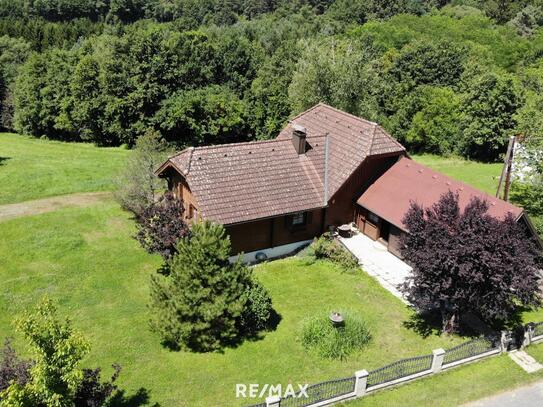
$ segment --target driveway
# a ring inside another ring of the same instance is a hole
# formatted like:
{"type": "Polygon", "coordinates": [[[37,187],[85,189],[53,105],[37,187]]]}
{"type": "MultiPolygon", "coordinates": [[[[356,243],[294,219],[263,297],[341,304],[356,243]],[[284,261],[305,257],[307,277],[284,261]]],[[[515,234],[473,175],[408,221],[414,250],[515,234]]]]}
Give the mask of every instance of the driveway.
{"type": "Polygon", "coordinates": [[[359,233],[349,238],[339,238],[343,244],[359,261],[359,263],[368,274],[376,278],[384,288],[407,304],[409,304],[403,297],[397,288],[398,285],[402,284],[411,273],[413,269],[404,262],[389,252],[383,244],[373,240],[361,233],[359,233]]]}
{"type": "Polygon", "coordinates": [[[80,193],[58,196],[12,204],[0,205],[0,222],[20,217],[42,214],[68,207],[86,207],[103,201],[111,197],[111,192],[91,192],[89,193],[80,193]]]}
{"type": "Polygon", "coordinates": [[[533,384],[499,394],[480,400],[466,404],[464,407],[537,407],[543,406],[543,381],[540,381],[533,384]]]}

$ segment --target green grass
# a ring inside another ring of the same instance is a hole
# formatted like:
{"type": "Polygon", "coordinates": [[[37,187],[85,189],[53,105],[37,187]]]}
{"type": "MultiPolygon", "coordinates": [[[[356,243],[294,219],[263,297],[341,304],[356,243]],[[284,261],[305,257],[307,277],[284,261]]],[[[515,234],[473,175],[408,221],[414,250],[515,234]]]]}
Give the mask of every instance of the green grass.
{"type": "Polygon", "coordinates": [[[535,344],[531,345],[525,349],[528,354],[529,354],[540,363],[542,363],[543,365],[543,343],[538,343],[540,344],[535,344]]]}
{"type": "MultiPolygon", "coordinates": [[[[250,405],[252,400],[235,400],[235,383],[314,383],[324,380],[349,376],[359,369],[372,369],[404,357],[431,353],[433,348],[453,346],[462,339],[431,335],[425,339],[401,323],[409,320],[412,314],[407,307],[381,287],[375,280],[360,272],[355,274],[343,273],[328,262],[308,263],[305,259],[294,258],[267,263],[256,268],[255,274],[269,290],[276,310],[282,318],[276,330],[266,334],[263,339],[244,343],[238,347],[225,349],[223,353],[198,354],[165,350],[148,328],[148,279],[160,263],[158,258],[145,253],[131,237],[134,233],[132,221],[112,201],[92,207],[63,209],[59,211],[0,223],[0,341],[14,333],[11,322],[24,309],[33,305],[46,293],[59,303],[60,313],[71,316],[75,325],[92,343],[92,352],[86,361],[86,365],[107,367],[118,361],[123,367],[120,385],[133,395],[141,386],[149,391],[151,399],[167,406],[250,405]],[[324,360],[307,352],[297,339],[303,319],[323,311],[349,308],[362,315],[372,333],[373,339],[364,349],[344,361],[324,360]]],[[[17,334],[15,344],[22,350],[24,343],[17,334]]]]}
{"type": "Polygon", "coordinates": [[[454,179],[464,182],[489,194],[494,196],[496,192],[503,164],[499,163],[483,163],[472,161],[468,161],[461,158],[453,157],[444,157],[426,154],[424,155],[413,155],[412,158],[416,161],[448,176],[454,179]]]}
{"type": "Polygon", "coordinates": [[[373,394],[346,404],[349,407],[387,407],[391,406],[414,407],[443,407],[456,406],[524,385],[543,378],[543,371],[529,374],[524,371],[506,355],[501,355],[460,367],[426,378],[417,380],[405,385],[377,392],[373,394]]]}
{"type": "Polygon", "coordinates": [[[90,144],[57,142],[28,137],[12,134],[0,133],[0,204],[14,203],[34,199],[79,192],[106,191],[113,189],[113,178],[122,167],[130,151],[119,148],[99,148],[90,144]]]}

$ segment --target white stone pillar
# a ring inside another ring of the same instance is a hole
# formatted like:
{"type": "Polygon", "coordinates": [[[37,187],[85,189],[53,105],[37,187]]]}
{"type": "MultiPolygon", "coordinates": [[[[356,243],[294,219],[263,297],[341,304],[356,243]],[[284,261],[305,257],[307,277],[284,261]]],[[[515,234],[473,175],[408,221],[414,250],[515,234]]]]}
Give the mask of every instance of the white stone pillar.
{"type": "Polygon", "coordinates": [[[501,331],[501,341],[502,353],[507,352],[510,341],[510,335],[508,331],[501,331]]]}
{"type": "Polygon", "coordinates": [[[446,353],[444,349],[440,348],[439,349],[433,350],[433,356],[432,365],[431,367],[432,373],[437,373],[441,371],[445,354],[446,353]]]}
{"type": "Polygon", "coordinates": [[[266,398],[266,406],[269,407],[279,407],[280,403],[280,399],[281,400],[279,396],[272,396],[266,398]]]}
{"type": "Polygon", "coordinates": [[[355,373],[355,397],[361,397],[365,395],[367,386],[367,381],[369,373],[365,370],[361,370],[356,372],[355,373]]]}

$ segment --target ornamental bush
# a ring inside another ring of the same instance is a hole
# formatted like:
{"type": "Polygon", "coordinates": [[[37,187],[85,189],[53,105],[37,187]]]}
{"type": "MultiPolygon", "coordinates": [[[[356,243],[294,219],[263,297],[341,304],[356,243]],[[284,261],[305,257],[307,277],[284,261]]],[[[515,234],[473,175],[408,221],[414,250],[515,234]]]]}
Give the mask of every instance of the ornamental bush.
{"type": "Polygon", "coordinates": [[[306,320],[303,325],[301,335],[301,342],[305,348],[323,358],[330,359],[344,359],[351,354],[364,347],[371,339],[371,335],[364,320],[356,313],[350,311],[342,312],[344,319],[343,325],[336,327],[332,325],[328,313],[322,313],[306,320]]]}
{"type": "Polygon", "coordinates": [[[358,267],[358,262],[340,243],[335,240],[326,232],[312,243],[310,252],[314,257],[316,259],[325,259],[337,264],[346,271],[355,271],[358,267]]]}
{"type": "Polygon", "coordinates": [[[250,334],[266,329],[270,320],[273,311],[271,299],[266,289],[257,281],[253,281],[251,286],[247,292],[247,299],[244,310],[241,317],[241,327],[244,332],[250,334]]]}

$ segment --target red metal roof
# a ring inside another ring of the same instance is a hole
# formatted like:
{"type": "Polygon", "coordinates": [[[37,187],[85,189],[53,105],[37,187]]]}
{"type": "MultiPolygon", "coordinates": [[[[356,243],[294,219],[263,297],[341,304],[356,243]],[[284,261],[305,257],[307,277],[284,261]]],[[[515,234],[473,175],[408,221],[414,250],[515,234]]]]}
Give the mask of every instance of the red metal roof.
{"type": "Polygon", "coordinates": [[[223,224],[231,224],[323,207],[348,178],[368,156],[404,152],[404,148],[376,124],[356,117],[323,104],[319,104],[294,118],[275,140],[220,145],[187,149],[171,157],[155,172],[160,175],[169,165],[184,176],[198,203],[201,216],[223,224]],[[310,147],[305,154],[298,155],[292,143],[292,127],[296,123],[307,129],[307,141],[310,147]],[[324,190],[325,147],[327,135],[329,148],[328,161],[328,194],[324,190]]]}
{"type": "Polygon", "coordinates": [[[364,192],[357,202],[360,205],[396,226],[405,230],[402,220],[413,201],[425,207],[429,207],[436,203],[443,194],[449,191],[458,192],[460,208],[464,209],[473,197],[478,197],[485,200],[489,203],[488,213],[497,218],[503,218],[509,211],[516,219],[524,213],[522,209],[500,199],[491,196],[468,185],[450,178],[418,163],[408,158],[403,157],[364,192]]]}

